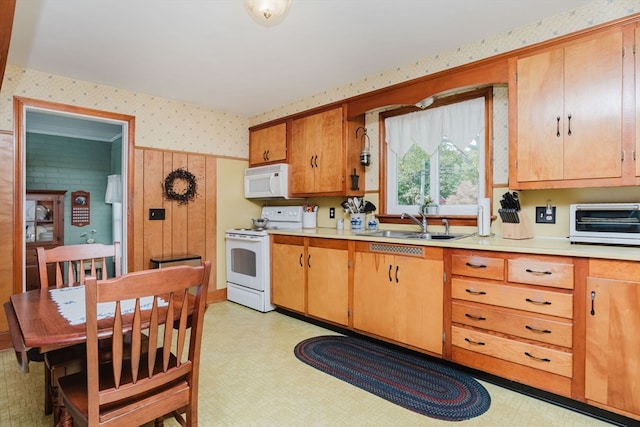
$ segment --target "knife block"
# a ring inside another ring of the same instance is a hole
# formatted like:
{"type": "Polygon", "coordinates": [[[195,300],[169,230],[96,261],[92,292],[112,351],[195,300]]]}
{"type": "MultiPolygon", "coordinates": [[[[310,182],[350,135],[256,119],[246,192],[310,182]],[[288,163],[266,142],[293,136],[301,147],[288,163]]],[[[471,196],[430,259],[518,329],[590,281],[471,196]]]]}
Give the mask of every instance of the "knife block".
{"type": "Polygon", "coordinates": [[[519,218],[519,223],[502,223],[502,238],[507,239],[512,239],[519,240],[532,238],[533,236],[529,219],[525,211],[518,211],[517,214],[519,218]]]}

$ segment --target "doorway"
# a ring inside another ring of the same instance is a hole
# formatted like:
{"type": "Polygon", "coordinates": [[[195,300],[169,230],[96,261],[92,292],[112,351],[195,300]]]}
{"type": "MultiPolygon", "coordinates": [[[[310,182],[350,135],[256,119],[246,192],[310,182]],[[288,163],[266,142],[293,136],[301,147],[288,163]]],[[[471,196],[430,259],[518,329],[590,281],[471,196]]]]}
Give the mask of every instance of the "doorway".
{"type": "MultiPolygon", "coordinates": [[[[103,172],[104,186],[93,192],[100,197],[92,200],[92,204],[121,222],[115,227],[99,231],[90,224],[80,228],[71,226],[71,218],[65,218],[65,229],[74,231],[64,239],[67,244],[83,243],[90,239],[97,242],[110,243],[116,238],[121,241],[123,271],[126,272],[130,255],[129,250],[133,223],[130,215],[125,214],[130,211],[130,196],[132,192],[134,132],[134,117],[120,114],[37,100],[14,97],[15,172],[14,182],[16,230],[14,253],[17,255],[14,261],[14,293],[23,291],[25,284],[25,271],[26,261],[31,254],[27,254],[25,248],[25,234],[24,211],[26,190],[32,186],[33,179],[28,183],[29,168],[27,164],[27,153],[30,159],[37,157],[37,153],[29,152],[27,145],[27,131],[31,141],[43,140],[42,135],[47,135],[47,144],[55,144],[67,140],[85,142],[90,145],[97,141],[108,139],[119,139],[115,144],[109,144],[109,150],[114,147],[114,153],[107,153],[112,158],[108,171],[103,172]],[[108,206],[104,196],[109,172],[116,172],[122,185],[122,201],[108,206]],[[94,233],[104,234],[99,236],[94,233]]],[[[69,216],[71,189],[66,196],[66,216],[69,216]]],[[[61,168],[69,167],[70,160],[62,158],[61,168]]],[[[71,150],[69,147],[61,146],[60,153],[71,150]]],[[[53,155],[49,162],[55,164],[56,160],[53,155]]],[[[85,183],[77,183],[81,187],[89,185],[85,183]]],[[[99,146],[105,147],[103,141],[99,146]]]]}

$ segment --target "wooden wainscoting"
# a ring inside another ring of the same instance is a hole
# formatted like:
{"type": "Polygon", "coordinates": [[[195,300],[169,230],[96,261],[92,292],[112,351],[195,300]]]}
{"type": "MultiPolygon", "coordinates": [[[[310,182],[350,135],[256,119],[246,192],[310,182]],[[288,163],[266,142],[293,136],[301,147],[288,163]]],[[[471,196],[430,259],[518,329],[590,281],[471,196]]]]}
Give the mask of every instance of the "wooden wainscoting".
{"type": "Polygon", "coordinates": [[[140,270],[150,268],[150,259],[189,254],[200,255],[203,260],[212,260],[212,270],[210,278],[208,301],[220,299],[216,285],[216,178],[217,158],[209,155],[136,148],[135,153],[135,165],[134,194],[130,196],[132,200],[134,224],[133,236],[134,246],[131,250],[129,271],[140,270]],[[179,168],[184,168],[196,176],[197,192],[196,199],[186,204],[165,200],[163,186],[167,175],[179,168]],[[165,209],[165,220],[149,220],[149,209],[165,209]]]}
{"type": "MultiPolygon", "coordinates": [[[[3,279],[0,283],[0,302],[5,303],[13,292],[14,264],[14,243],[13,238],[15,221],[13,208],[14,202],[14,152],[13,137],[12,133],[6,132],[0,132],[0,204],[3,208],[0,211],[0,236],[4,236],[0,241],[0,252],[3,260],[0,264],[0,277],[3,279]]],[[[0,331],[8,331],[8,326],[6,318],[3,313],[0,317],[0,331]]]]}

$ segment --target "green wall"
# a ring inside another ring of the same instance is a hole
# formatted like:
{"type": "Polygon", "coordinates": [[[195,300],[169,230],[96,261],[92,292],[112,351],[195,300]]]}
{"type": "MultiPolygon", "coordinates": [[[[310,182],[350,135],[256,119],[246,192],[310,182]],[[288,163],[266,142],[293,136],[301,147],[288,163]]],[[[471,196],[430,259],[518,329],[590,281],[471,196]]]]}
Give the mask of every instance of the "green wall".
{"type": "Polygon", "coordinates": [[[83,243],[91,236],[90,230],[97,230],[93,237],[97,243],[112,244],[111,205],[104,203],[107,179],[113,169],[120,169],[120,156],[121,144],[96,141],[29,133],[26,139],[26,189],[66,190],[64,214],[65,221],[64,238],[65,245],[83,243]],[[90,192],[91,210],[91,223],[83,227],[71,226],[71,193],[80,190],[90,192]],[[87,236],[81,237],[86,232],[87,236]]]}

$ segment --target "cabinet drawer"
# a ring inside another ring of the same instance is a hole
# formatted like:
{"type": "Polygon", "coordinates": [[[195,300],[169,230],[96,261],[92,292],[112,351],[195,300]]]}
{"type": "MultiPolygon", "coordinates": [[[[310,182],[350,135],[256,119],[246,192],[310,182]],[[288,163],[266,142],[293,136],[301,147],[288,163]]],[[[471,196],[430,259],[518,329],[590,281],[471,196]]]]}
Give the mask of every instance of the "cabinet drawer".
{"type": "Polygon", "coordinates": [[[510,259],[508,262],[508,281],[521,283],[538,285],[568,289],[573,289],[574,285],[574,277],[573,264],[556,262],[521,259],[510,259]]]}
{"type": "Polygon", "coordinates": [[[557,374],[568,378],[572,378],[572,353],[551,349],[544,347],[521,342],[481,332],[466,329],[454,326],[452,330],[452,345],[472,351],[534,368],[557,374]]]}
{"type": "Polygon", "coordinates": [[[488,306],[469,304],[453,301],[452,306],[452,322],[495,331],[528,339],[571,348],[572,344],[572,322],[548,319],[522,313],[516,313],[488,306]]]}
{"type": "Polygon", "coordinates": [[[453,275],[460,275],[498,280],[504,280],[504,260],[500,258],[493,258],[484,256],[453,254],[452,257],[452,265],[451,270],[453,275]]]}
{"type": "Polygon", "coordinates": [[[457,299],[510,308],[572,319],[573,315],[573,298],[572,294],[544,290],[533,287],[521,287],[462,279],[452,278],[452,298],[457,299]]]}

